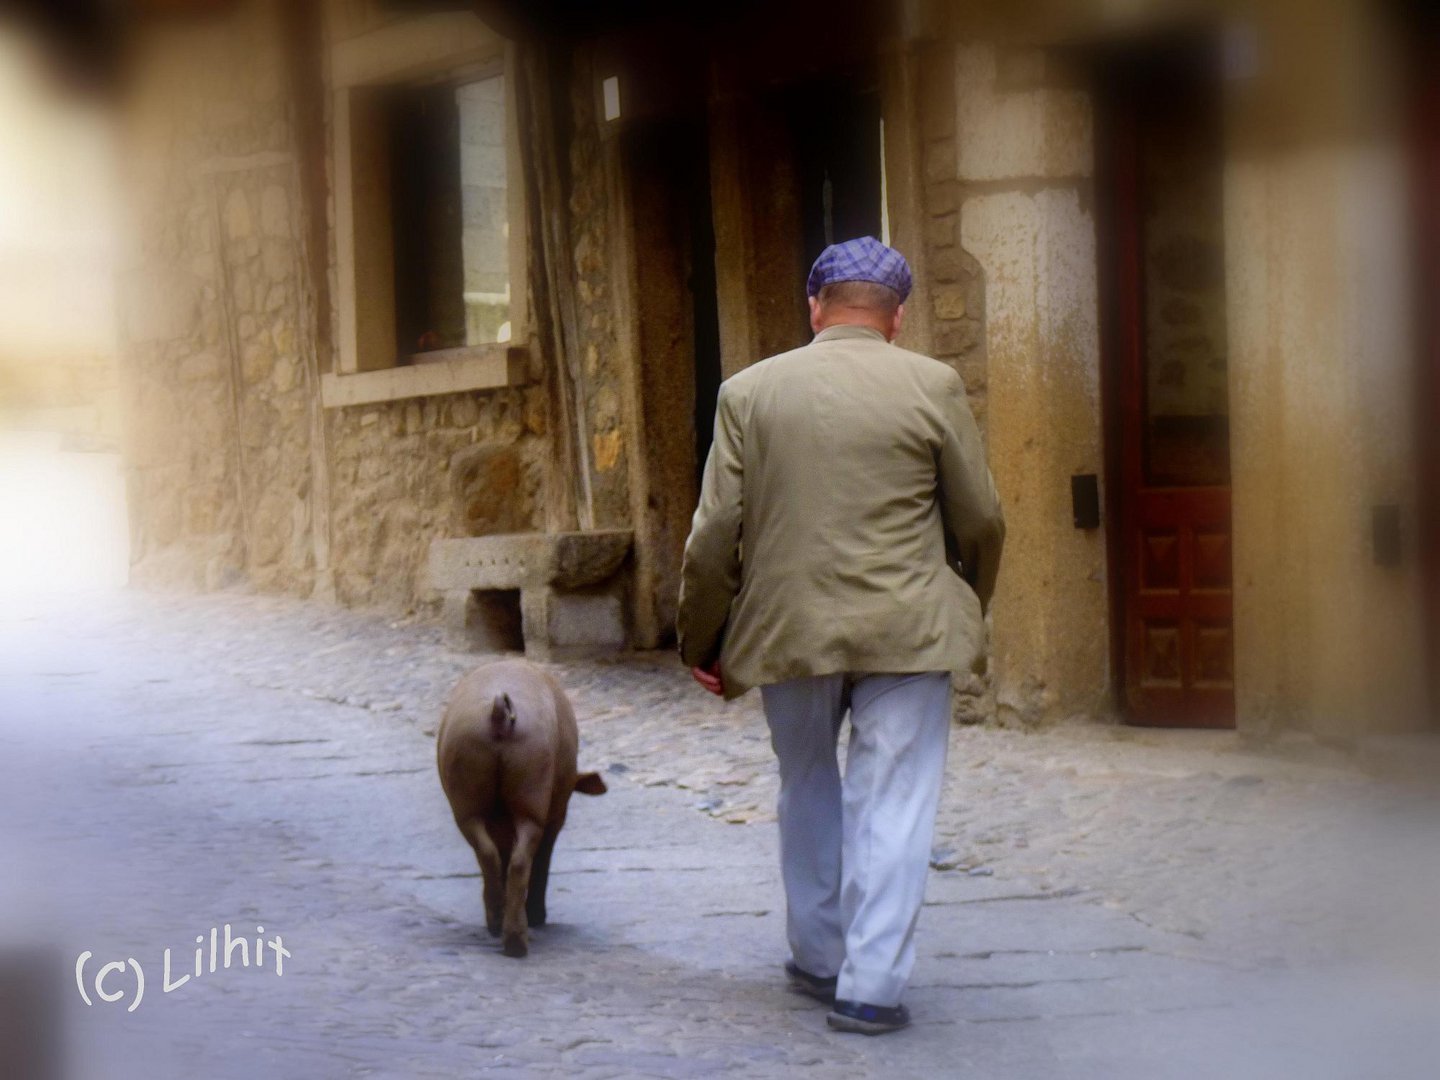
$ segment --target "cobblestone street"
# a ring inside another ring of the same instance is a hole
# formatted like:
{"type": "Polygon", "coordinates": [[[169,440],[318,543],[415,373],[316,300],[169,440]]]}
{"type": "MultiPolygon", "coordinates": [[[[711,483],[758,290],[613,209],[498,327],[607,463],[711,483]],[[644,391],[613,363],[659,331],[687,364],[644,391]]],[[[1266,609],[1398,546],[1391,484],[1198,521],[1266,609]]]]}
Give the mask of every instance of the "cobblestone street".
{"type": "Polygon", "coordinates": [[[445,651],[435,628],[305,603],[234,595],[182,599],[129,594],[8,608],[0,620],[0,856],[10,870],[0,888],[0,945],[48,949],[33,994],[58,1009],[71,1077],[698,1076],[1233,1077],[1432,1076],[1436,1047],[1435,818],[1429,793],[1392,787],[1314,745],[1247,744],[1230,735],[1143,733],[1079,722],[1042,732],[957,728],[911,992],[913,1030],[873,1041],[826,1031],[823,1008],[785,990],[783,914],[773,822],[774,770],[756,694],[727,707],[701,693],[670,655],[555,666],[581,716],[581,766],[601,769],[611,792],[575,802],[555,857],[549,926],[536,932],[528,960],[507,960],[483,930],[476,865],[453,824],[435,775],[433,734],[445,695],[475,659],[445,651]],[[251,939],[283,939],[283,976],[268,945],[266,967],[193,968],[227,924],[251,939]],[[101,965],[134,957],[146,980],[139,1006],[133,966],[111,971],[103,986],[123,999],[107,1004],[94,991],[101,965]],[[83,951],[92,952],[81,983],[95,1004],[82,1002],[74,971],[83,951]]]}

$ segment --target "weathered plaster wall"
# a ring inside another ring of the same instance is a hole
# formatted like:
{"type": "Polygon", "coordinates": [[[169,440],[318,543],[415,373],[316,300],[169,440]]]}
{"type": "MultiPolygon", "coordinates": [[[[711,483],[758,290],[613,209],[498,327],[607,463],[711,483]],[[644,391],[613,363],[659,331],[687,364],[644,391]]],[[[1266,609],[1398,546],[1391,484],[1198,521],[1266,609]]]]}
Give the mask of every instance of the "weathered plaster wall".
{"type": "MultiPolygon", "coordinates": [[[[1395,179],[1394,166],[1361,151],[1323,150],[1260,163],[1237,163],[1229,170],[1232,392],[1236,599],[1237,703],[1240,727],[1257,732],[1298,725],[1331,732],[1403,728],[1417,722],[1419,699],[1420,590],[1413,566],[1382,570],[1373,562],[1369,530],[1372,505],[1398,503],[1413,520],[1413,476],[1393,451],[1407,442],[1408,416],[1404,395],[1385,392],[1408,382],[1397,332],[1405,320],[1377,321],[1364,300],[1395,313],[1394,295],[1379,294],[1355,266],[1354,199],[1378,209],[1366,189],[1395,179]]],[[[1371,266],[1383,281],[1394,281],[1401,266],[1371,248],[1389,266],[1371,266]]],[[[1383,221],[1366,218],[1366,231],[1384,227],[1383,221]]]]}
{"type": "Polygon", "coordinates": [[[984,410],[991,466],[1006,512],[1008,535],[999,588],[991,611],[996,703],[1002,717],[1028,722],[1074,713],[1099,713],[1107,706],[1107,605],[1104,531],[1078,532],[1071,521],[1070,478],[1075,473],[1103,473],[1100,404],[1090,102],[1043,51],[967,43],[957,49],[954,74],[957,109],[954,180],[960,258],[973,261],[983,278],[985,357],[984,410]]]}
{"type": "MultiPolygon", "coordinates": [[[[1396,126],[1379,111],[1364,123],[1309,117],[1307,138],[1284,143],[1268,138],[1256,112],[1295,98],[1294,71],[1266,72],[1232,102],[1232,152],[1226,174],[1227,246],[1235,541],[1237,705],[1240,728],[1260,732],[1293,726],[1347,735],[1417,726],[1423,709],[1419,554],[1411,546],[1401,567],[1376,566],[1370,536],[1372,506],[1398,505],[1406,522],[1415,521],[1414,444],[1410,404],[1416,364],[1408,308],[1409,256],[1405,164],[1396,126]]],[[[1351,105],[1362,87],[1373,104],[1383,103],[1388,63],[1354,9],[1327,33],[1309,38],[1313,61],[1352,80],[1351,105]]]]}

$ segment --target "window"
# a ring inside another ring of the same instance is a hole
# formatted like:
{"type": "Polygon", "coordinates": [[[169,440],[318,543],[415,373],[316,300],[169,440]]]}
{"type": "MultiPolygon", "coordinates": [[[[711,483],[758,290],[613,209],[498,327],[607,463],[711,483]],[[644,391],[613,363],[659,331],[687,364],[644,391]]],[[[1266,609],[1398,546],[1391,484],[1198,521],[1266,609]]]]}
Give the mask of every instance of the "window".
{"type": "Polygon", "coordinates": [[[397,88],[387,107],[391,185],[390,211],[394,261],[396,349],[400,362],[423,360],[425,353],[512,340],[504,75],[498,74],[457,84],[397,88]]]}
{"type": "Polygon", "coordinates": [[[407,20],[337,46],[332,69],[335,82],[336,244],[340,332],[337,370],[321,389],[328,406],[515,384],[524,380],[526,327],[524,210],[513,109],[503,46],[469,13],[444,13],[407,20]]]}

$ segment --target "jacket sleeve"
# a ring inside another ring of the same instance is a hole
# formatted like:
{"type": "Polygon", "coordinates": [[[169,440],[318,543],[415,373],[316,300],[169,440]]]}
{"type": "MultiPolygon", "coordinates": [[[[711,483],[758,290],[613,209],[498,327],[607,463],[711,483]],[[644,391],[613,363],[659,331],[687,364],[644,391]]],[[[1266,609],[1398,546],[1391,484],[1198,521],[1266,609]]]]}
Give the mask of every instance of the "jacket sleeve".
{"type": "Polygon", "coordinates": [[[950,371],[943,392],[944,430],[938,465],[938,496],[944,529],[947,557],[960,562],[959,574],[972,587],[987,612],[995,588],[1005,532],[1003,516],[991,473],[986,463],[981,440],[961,378],[950,371]]]}
{"type": "Polygon", "coordinates": [[[699,500],[684,551],[677,619],[677,633],[681,656],[689,666],[707,667],[718,659],[732,603],[739,590],[741,572],[742,470],[742,436],[733,396],[727,384],[722,384],[718,397],[713,441],[706,463],[699,500]]]}

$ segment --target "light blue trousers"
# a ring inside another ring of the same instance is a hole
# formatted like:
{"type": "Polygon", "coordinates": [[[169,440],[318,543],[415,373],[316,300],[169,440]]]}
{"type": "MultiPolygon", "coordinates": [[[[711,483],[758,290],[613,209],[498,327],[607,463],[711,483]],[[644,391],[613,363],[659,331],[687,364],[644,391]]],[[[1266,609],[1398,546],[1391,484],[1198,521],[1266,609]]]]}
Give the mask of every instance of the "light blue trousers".
{"type": "Polygon", "coordinates": [[[914,964],[914,933],[923,898],[950,727],[950,676],[942,672],[904,675],[833,675],[799,679],[762,687],[763,702],[780,773],[779,819],[782,873],[787,899],[787,934],[795,962],[814,976],[839,976],[837,997],[886,1007],[898,1005],[914,964]],[[838,735],[847,707],[852,721],[843,781],[837,763],[838,735]]]}

